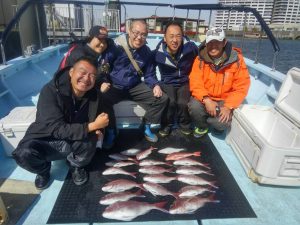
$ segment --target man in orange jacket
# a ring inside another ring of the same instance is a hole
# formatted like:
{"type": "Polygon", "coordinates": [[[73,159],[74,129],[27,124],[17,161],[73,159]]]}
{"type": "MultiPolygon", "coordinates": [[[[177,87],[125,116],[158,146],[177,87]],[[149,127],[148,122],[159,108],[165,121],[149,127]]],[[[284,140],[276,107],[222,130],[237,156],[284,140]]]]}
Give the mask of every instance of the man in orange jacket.
{"type": "Polygon", "coordinates": [[[233,111],[236,108],[242,103],[247,94],[250,84],[250,79],[248,70],[245,63],[240,49],[233,47],[231,43],[226,40],[224,30],[221,28],[214,27],[207,31],[205,42],[199,46],[199,56],[195,59],[190,76],[190,84],[191,98],[188,105],[190,115],[195,127],[193,134],[196,138],[200,138],[208,132],[209,125],[211,125],[216,133],[221,133],[230,125],[233,111]]]}

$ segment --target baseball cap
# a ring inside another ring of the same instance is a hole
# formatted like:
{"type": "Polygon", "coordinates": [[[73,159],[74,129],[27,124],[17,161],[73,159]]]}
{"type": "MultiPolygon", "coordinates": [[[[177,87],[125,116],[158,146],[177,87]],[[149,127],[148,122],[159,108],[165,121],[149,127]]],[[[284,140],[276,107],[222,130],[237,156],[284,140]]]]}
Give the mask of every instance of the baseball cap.
{"type": "Polygon", "coordinates": [[[95,37],[99,39],[104,39],[108,38],[108,31],[106,27],[100,26],[94,26],[90,29],[89,34],[90,37],[95,37]]]}
{"type": "Polygon", "coordinates": [[[210,28],[206,33],[206,43],[208,43],[213,40],[222,41],[225,39],[225,33],[223,29],[218,27],[212,27],[214,28],[210,28]]]}

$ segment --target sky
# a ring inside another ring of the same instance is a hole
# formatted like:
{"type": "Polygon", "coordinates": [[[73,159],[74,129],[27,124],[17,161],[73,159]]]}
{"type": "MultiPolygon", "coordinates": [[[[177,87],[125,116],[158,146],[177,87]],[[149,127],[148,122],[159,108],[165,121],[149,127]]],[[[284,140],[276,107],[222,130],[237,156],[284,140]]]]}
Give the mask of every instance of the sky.
{"type": "MultiPolygon", "coordinates": [[[[172,17],[173,15],[173,8],[167,7],[163,7],[141,6],[136,6],[126,5],[126,10],[127,18],[146,17],[150,17],[151,15],[155,15],[155,9],[156,11],[156,15],[159,16],[168,16],[172,17]]],[[[143,0],[125,0],[123,1],[138,2],[148,2],[155,3],[176,4],[217,4],[219,0],[160,0],[162,1],[156,0],[145,1],[143,0]]],[[[182,10],[176,9],[175,12],[175,16],[178,17],[186,17],[187,12],[186,10],[182,10]]],[[[198,11],[196,10],[190,10],[189,14],[189,18],[192,18],[197,19],[198,17],[198,11]]],[[[201,14],[200,18],[208,20],[209,15],[209,11],[202,11],[201,14]]],[[[121,8],[122,14],[122,22],[124,19],[124,9],[123,7],[121,8]]]]}

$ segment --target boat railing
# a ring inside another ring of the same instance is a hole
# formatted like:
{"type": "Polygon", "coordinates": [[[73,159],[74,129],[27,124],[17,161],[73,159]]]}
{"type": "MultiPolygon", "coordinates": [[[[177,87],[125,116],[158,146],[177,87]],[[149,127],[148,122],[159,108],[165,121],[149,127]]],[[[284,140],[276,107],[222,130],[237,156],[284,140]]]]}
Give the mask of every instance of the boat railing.
{"type": "MultiPolygon", "coordinates": [[[[0,41],[1,55],[2,55],[3,63],[6,64],[6,60],[4,48],[5,43],[8,34],[17,23],[26,9],[32,5],[35,5],[36,16],[39,21],[38,12],[38,5],[43,5],[45,6],[47,25],[47,31],[49,44],[53,43],[54,44],[61,39],[68,37],[70,41],[70,37],[73,31],[74,36],[82,37],[86,35],[90,27],[94,24],[102,24],[108,27],[112,31],[120,31],[120,14],[119,10],[109,11],[107,7],[107,1],[102,2],[65,0],[27,0],[18,10],[2,34],[0,41]],[[112,14],[112,12],[116,12],[118,14],[112,14]],[[84,17],[89,19],[82,20],[84,17]],[[99,8],[104,6],[104,9],[99,8]]],[[[260,24],[261,26],[261,34],[259,38],[255,62],[258,63],[258,52],[260,49],[260,41],[263,31],[270,41],[273,47],[274,53],[272,69],[275,70],[276,60],[280,48],[275,38],[270,29],[262,17],[256,9],[244,6],[215,4],[183,4],[175,5],[160,3],[152,3],[119,1],[119,4],[125,8],[125,18],[126,16],[126,9],[125,5],[150,6],[156,6],[155,11],[155,15],[158,7],[173,7],[173,19],[175,16],[175,10],[180,9],[187,10],[186,18],[189,18],[189,12],[193,10],[198,10],[198,25],[202,9],[203,10],[209,10],[209,17],[208,26],[210,26],[212,19],[212,11],[219,10],[224,10],[229,12],[229,16],[232,11],[244,12],[244,24],[246,24],[247,16],[248,13],[252,13],[260,24]]],[[[39,35],[40,49],[42,49],[41,24],[37,20],[39,35]]],[[[245,37],[245,27],[242,37],[242,44],[245,37]]]]}
{"type": "MultiPolygon", "coordinates": [[[[45,35],[42,31],[45,25],[48,45],[55,44],[61,41],[65,42],[73,40],[74,37],[78,37],[82,38],[87,36],[89,30],[93,25],[100,24],[107,27],[109,31],[116,32],[120,32],[120,10],[116,9],[109,9],[105,2],[68,1],[53,0],[28,0],[22,5],[13,7],[16,12],[12,20],[7,25],[0,38],[0,48],[3,64],[6,64],[5,44],[8,37],[13,28],[17,26],[22,16],[30,7],[34,7],[34,11],[36,15],[36,23],[38,27],[39,47],[40,51],[43,47],[43,35],[45,35]],[[45,24],[40,24],[40,18],[45,15],[45,24]],[[43,6],[44,11],[37,8],[43,6]]],[[[27,46],[23,46],[23,49],[27,49],[27,46]]]]}

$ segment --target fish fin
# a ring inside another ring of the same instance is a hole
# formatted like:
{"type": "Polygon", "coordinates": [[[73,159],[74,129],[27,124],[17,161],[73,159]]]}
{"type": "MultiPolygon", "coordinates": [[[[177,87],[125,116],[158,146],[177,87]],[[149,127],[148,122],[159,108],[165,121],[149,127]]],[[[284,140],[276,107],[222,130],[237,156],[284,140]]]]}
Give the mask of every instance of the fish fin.
{"type": "Polygon", "coordinates": [[[157,150],[158,148],[151,146],[150,145],[150,149],[153,150],[157,150]]]}
{"type": "Polygon", "coordinates": [[[142,190],[140,189],[138,189],[134,194],[138,196],[142,195],[143,197],[142,193],[142,190]]]}
{"type": "Polygon", "coordinates": [[[199,150],[198,152],[194,152],[194,154],[192,155],[196,156],[200,156],[201,154],[201,152],[199,150]]]}
{"type": "Polygon", "coordinates": [[[209,183],[210,186],[215,188],[218,189],[220,187],[216,186],[216,183],[218,182],[214,181],[209,183]]]}
{"type": "Polygon", "coordinates": [[[214,174],[209,172],[205,172],[205,174],[212,176],[214,176],[214,174]]]}
{"type": "Polygon", "coordinates": [[[210,170],[211,168],[211,166],[210,168],[208,163],[204,163],[201,165],[199,165],[210,170]]]}
{"type": "Polygon", "coordinates": [[[220,200],[216,199],[215,194],[213,194],[208,197],[209,202],[218,203],[220,203],[220,200]]]}
{"type": "Polygon", "coordinates": [[[142,190],[146,192],[148,191],[143,187],[143,184],[138,184],[138,187],[142,190]]]}
{"type": "Polygon", "coordinates": [[[166,162],[164,163],[168,166],[173,166],[173,163],[171,162],[166,162]]]}
{"type": "Polygon", "coordinates": [[[169,211],[164,208],[166,206],[167,202],[168,201],[164,201],[162,202],[155,203],[153,204],[156,208],[157,206],[157,209],[161,210],[161,211],[169,213],[167,212],[169,211]]]}
{"type": "Polygon", "coordinates": [[[177,172],[173,171],[173,168],[171,168],[166,171],[169,173],[175,173],[177,172]]]}

